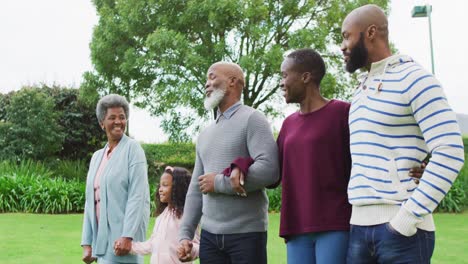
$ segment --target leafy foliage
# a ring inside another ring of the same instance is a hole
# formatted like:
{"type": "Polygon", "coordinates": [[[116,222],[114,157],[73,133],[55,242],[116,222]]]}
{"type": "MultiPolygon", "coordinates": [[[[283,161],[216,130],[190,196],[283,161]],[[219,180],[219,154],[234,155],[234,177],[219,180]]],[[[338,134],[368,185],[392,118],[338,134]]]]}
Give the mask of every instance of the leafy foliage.
{"type": "Polygon", "coordinates": [[[269,201],[269,212],[280,212],[281,206],[282,188],[281,186],[274,189],[269,189],[267,190],[267,194],[269,201]]]}
{"type": "Polygon", "coordinates": [[[98,123],[95,110],[98,99],[98,97],[86,100],[82,100],[80,96],[80,90],[71,88],[67,88],[55,86],[49,87],[43,86],[39,88],[53,98],[54,102],[54,111],[60,114],[59,116],[58,123],[65,135],[65,136],[59,156],[62,159],[69,159],[73,160],[80,159],[84,159],[88,160],[92,157],[93,152],[102,147],[106,139],[105,133],[101,129],[98,123]]]}
{"type": "Polygon", "coordinates": [[[4,94],[0,93],[0,123],[7,121],[6,120],[6,112],[7,114],[6,107],[9,105],[11,96],[12,93],[4,94]]]}
{"type": "Polygon", "coordinates": [[[169,134],[169,142],[174,143],[192,142],[192,137],[187,130],[194,124],[195,120],[192,116],[184,116],[179,112],[169,112],[169,118],[162,120],[161,126],[162,130],[169,134]]]}
{"type": "Polygon", "coordinates": [[[468,137],[464,137],[463,139],[465,151],[465,163],[460,172],[457,178],[449,191],[437,208],[437,211],[444,212],[448,212],[459,213],[463,211],[468,205],[468,143],[468,137]]]}
{"type": "Polygon", "coordinates": [[[87,100],[81,100],[79,96],[80,90],[55,86],[50,87],[43,85],[36,87],[25,87],[19,91],[0,96],[0,157],[4,158],[31,159],[41,160],[59,157],[61,159],[89,159],[94,151],[102,146],[105,141],[105,135],[100,128],[95,113],[97,98],[92,99],[88,96],[87,100]]]}
{"type": "Polygon", "coordinates": [[[453,184],[450,190],[444,198],[440,203],[437,209],[438,211],[443,212],[458,213],[462,212],[463,208],[463,207],[466,203],[467,196],[466,195],[465,191],[466,187],[463,185],[465,184],[462,180],[458,179],[453,183],[453,184]]]}
{"type": "Polygon", "coordinates": [[[39,159],[50,156],[59,151],[61,147],[64,137],[63,131],[58,125],[57,121],[59,116],[54,110],[54,104],[53,100],[40,90],[31,88],[24,88],[19,91],[11,95],[10,101],[6,108],[5,121],[2,121],[0,127],[0,157],[7,158],[28,158],[39,159]]]}
{"type": "Polygon", "coordinates": [[[84,197],[85,183],[77,181],[68,181],[58,178],[49,178],[43,177],[34,173],[28,175],[12,174],[3,174],[0,178],[0,212],[20,212],[43,213],[51,213],[55,214],[60,213],[83,212],[84,208],[84,197]]]}
{"type": "MultiPolygon", "coordinates": [[[[33,212],[54,213],[79,212],[83,210],[84,202],[84,190],[85,184],[83,175],[87,172],[87,161],[69,161],[57,160],[53,162],[49,160],[45,162],[28,160],[2,160],[0,164],[0,212],[33,212]]],[[[185,167],[193,171],[195,156],[195,144],[166,144],[144,144],[143,147],[148,161],[152,212],[155,208],[154,196],[157,191],[156,187],[163,169],[168,165],[185,167]]],[[[437,208],[438,212],[461,212],[468,203],[468,165],[465,164],[450,191],[437,208]]],[[[281,211],[281,187],[266,191],[270,202],[269,210],[275,212],[281,211]]],[[[468,148],[465,148],[465,159],[468,160],[468,148]]],[[[465,144],[468,142],[465,137],[465,144]]]]}
{"type": "Polygon", "coordinates": [[[68,180],[76,180],[85,182],[87,175],[89,162],[83,159],[77,160],[64,160],[56,159],[54,160],[47,160],[47,166],[52,172],[52,176],[56,178],[62,178],[68,180]]]}
{"type": "MultiPolygon", "coordinates": [[[[206,118],[206,113],[201,102],[203,97],[206,71],[212,63],[222,60],[239,63],[246,73],[246,88],[243,93],[244,103],[274,116],[279,113],[273,102],[282,101],[278,93],[279,85],[279,72],[284,53],[296,48],[312,47],[324,56],[330,73],[326,75],[322,89],[325,96],[346,98],[349,94],[345,89],[350,81],[344,73],[337,43],[341,42],[341,22],[345,15],[354,8],[369,3],[375,3],[386,9],[388,5],[387,0],[320,1],[287,0],[283,1],[267,0],[137,0],[127,1],[105,0],[93,0],[100,20],[95,28],[90,46],[94,71],[85,73],[85,87],[95,87],[101,93],[115,92],[133,100],[136,105],[149,108],[153,114],[165,118],[167,122],[178,122],[169,113],[177,112],[181,108],[191,109],[193,117],[206,118]]],[[[168,135],[181,132],[167,125],[165,131],[168,135]]]]}
{"type": "Polygon", "coordinates": [[[34,161],[30,159],[24,159],[19,161],[13,160],[0,160],[0,175],[21,175],[27,177],[31,177],[34,175],[39,175],[46,178],[52,176],[53,174],[46,164],[40,161],[34,161]]]}
{"type": "Polygon", "coordinates": [[[164,143],[162,144],[143,144],[142,146],[145,152],[145,153],[149,168],[148,171],[148,175],[151,185],[153,182],[157,183],[159,182],[159,178],[163,171],[166,166],[177,166],[184,167],[191,171],[192,171],[194,167],[195,155],[195,145],[190,143],[164,143]]]}

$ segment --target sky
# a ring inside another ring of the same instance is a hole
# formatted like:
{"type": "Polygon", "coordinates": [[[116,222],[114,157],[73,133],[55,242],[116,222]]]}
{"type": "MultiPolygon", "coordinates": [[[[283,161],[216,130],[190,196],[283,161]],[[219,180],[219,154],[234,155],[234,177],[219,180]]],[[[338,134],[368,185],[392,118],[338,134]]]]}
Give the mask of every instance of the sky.
{"type": "MultiPolygon", "coordinates": [[[[81,82],[83,72],[92,69],[89,46],[92,36],[93,27],[99,21],[91,0],[1,0],[0,5],[0,34],[3,38],[0,42],[0,92],[4,93],[13,90],[17,90],[26,85],[42,83],[77,87],[81,82]]],[[[410,0],[392,0],[389,18],[390,39],[401,53],[409,55],[427,69],[431,70],[429,31],[428,18],[411,18],[411,11],[414,5],[432,4],[432,33],[434,56],[435,74],[443,86],[450,105],[458,113],[468,114],[468,74],[464,72],[468,59],[466,48],[468,42],[467,23],[468,0],[453,0],[449,1],[439,0],[426,1],[410,0]]],[[[164,142],[167,138],[159,128],[159,121],[140,109],[132,109],[130,118],[131,122],[130,134],[142,142],[164,142]]],[[[275,129],[279,129],[281,122],[274,122],[275,129]]]]}

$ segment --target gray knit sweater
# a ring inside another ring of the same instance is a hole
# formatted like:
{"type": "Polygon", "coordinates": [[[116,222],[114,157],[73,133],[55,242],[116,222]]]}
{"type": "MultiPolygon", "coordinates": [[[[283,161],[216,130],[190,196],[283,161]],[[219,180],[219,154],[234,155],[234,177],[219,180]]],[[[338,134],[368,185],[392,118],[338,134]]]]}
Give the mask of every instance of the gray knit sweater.
{"type": "Polygon", "coordinates": [[[268,220],[268,199],[264,187],[275,183],[278,179],[279,175],[277,147],[272,134],[270,126],[263,114],[250,107],[241,105],[228,120],[222,115],[212,124],[203,131],[199,136],[196,148],[196,160],[192,178],[187,195],[182,222],[179,233],[179,239],[193,239],[195,230],[201,219],[201,228],[215,234],[231,234],[251,232],[263,232],[267,230],[268,220]],[[253,157],[254,163],[250,166],[245,182],[245,188],[248,193],[247,197],[237,196],[231,187],[228,177],[224,177],[221,173],[236,157],[253,157]],[[199,189],[198,176],[216,171],[215,193],[202,194],[199,189]]]}

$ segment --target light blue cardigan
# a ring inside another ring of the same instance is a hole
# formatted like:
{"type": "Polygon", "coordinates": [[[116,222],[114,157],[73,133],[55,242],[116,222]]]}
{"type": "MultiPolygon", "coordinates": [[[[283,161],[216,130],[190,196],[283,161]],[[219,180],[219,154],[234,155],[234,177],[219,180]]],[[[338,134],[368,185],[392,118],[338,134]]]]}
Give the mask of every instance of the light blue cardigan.
{"type": "Polygon", "coordinates": [[[95,152],[91,160],[86,182],[86,196],[81,245],[92,245],[93,255],[113,263],[143,263],[143,257],[134,255],[116,256],[113,251],[114,241],[121,237],[131,237],[135,241],[144,241],[150,213],[150,201],[146,158],[143,150],[138,142],[124,135],[109,160],[107,165],[103,171],[100,180],[100,210],[99,229],[97,225],[94,203],[94,192],[93,183],[106,147],[95,152]]]}

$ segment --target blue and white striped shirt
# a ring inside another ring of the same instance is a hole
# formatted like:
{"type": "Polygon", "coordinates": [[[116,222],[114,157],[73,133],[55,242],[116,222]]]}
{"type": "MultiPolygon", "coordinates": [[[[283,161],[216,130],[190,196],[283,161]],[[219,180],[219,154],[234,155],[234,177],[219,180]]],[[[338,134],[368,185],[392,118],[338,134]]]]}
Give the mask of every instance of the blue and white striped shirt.
{"type": "Polygon", "coordinates": [[[353,165],[348,190],[349,201],[353,206],[351,224],[360,225],[373,225],[388,222],[398,231],[407,236],[414,234],[417,228],[433,231],[434,226],[431,214],[448,191],[464,163],[464,155],[462,139],[455,114],[450,107],[439,82],[429,73],[407,56],[395,55],[382,61],[373,63],[369,72],[355,92],[349,116],[351,153],[353,165]],[[409,169],[420,165],[428,154],[432,156],[418,186],[408,175],[409,169]]]}

